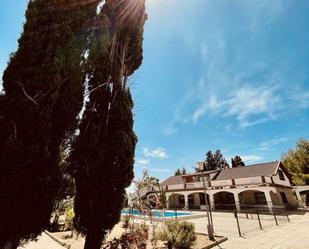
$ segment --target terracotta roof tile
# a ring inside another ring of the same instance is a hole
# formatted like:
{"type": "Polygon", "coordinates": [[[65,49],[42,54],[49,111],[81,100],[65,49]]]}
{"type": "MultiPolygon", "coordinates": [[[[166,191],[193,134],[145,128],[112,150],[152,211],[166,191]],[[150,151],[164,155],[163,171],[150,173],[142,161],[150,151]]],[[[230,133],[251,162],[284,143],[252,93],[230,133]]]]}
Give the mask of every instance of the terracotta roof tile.
{"type": "MultiPolygon", "coordinates": [[[[275,175],[279,164],[281,163],[281,166],[287,174],[286,170],[285,169],[280,161],[271,161],[273,162],[268,162],[264,163],[249,165],[242,167],[224,169],[219,172],[213,180],[227,180],[231,179],[244,178],[260,176],[271,176],[275,175]]],[[[161,185],[167,185],[182,184],[184,175],[181,175],[177,176],[172,176],[168,178],[161,183],[161,185]]],[[[213,173],[217,171],[208,171],[210,172],[205,171],[204,173],[199,173],[187,174],[187,176],[192,175],[196,175],[208,173],[213,173]]]]}
{"type": "Polygon", "coordinates": [[[183,182],[182,176],[180,175],[176,176],[172,176],[168,178],[161,183],[161,185],[169,185],[182,184],[183,182]]]}
{"type": "Polygon", "coordinates": [[[264,163],[245,166],[243,167],[231,168],[222,170],[217,176],[215,180],[226,180],[230,179],[243,178],[261,176],[271,176],[276,174],[276,171],[278,166],[280,162],[278,161],[274,161],[272,162],[264,163]]]}

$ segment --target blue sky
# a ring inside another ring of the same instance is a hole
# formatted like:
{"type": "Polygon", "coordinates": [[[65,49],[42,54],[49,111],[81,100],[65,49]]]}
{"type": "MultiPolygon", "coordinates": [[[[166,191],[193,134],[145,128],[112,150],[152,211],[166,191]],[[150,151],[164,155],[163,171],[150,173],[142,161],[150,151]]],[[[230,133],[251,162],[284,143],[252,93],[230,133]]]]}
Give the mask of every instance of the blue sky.
{"type": "MultiPolygon", "coordinates": [[[[270,1],[262,0],[148,0],[147,7],[149,18],[145,27],[144,52],[144,63],[130,80],[135,101],[135,129],[139,139],[136,154],[135,174],[139,178],[143,169],[148,169],[152,175],[163,179],[172,174],[176,168],[184,166],[190,171],[197,161],[202,160],[208,150],[221,149],[227,159],[237,154],[242,156],[247,164],[280,159],[282,153],[294,146],[299,137],[309,138],[309,35],[308,27],[309,19],[309,1],[274,0],[270,1]]],[[[27,0],[12,0],[0,7],[0,73],[5,68],[9,54],[15,50],[24,19],[24,13],[27,0]]]]}

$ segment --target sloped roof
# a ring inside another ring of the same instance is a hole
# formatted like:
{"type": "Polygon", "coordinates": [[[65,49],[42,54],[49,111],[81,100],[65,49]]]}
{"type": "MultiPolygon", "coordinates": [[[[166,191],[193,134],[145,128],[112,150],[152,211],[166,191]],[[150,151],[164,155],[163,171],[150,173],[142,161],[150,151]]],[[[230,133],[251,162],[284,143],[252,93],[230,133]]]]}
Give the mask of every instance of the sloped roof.
{"type": "Polygon", "coordinates": [[[169,185],[182,184],[183,182],[182,175],[178,175],[176,176],[172,176],[168,178],[161,183],[161,185],[169,185]]]}
{"type": "Polygon", "coordinates": [[[216,169],[218,170],[212,170],[200,172],[194,173],[190,173],[185,175],[181,175],[181,177],[194,176],[199,176],[212,174],[220,171],[220,169],[216,169]]]}
{"type": "Polygon", "coordinates": [[[291,177],[289,173],[285,168],[281,161],[271,161],[273,162],[268,162],[264,163],[249,165],[242,167],[224,169],[220,171],[214,170],[216,171],[205,171],[204,173],[181,175],[176,176],[172,176],[168,178],[161,183],[161,185],[168,185],[181,184],[184,182],[182,178],[186,176],[203,174],[208,173],[213,173],[218,172],[214,178],[213,180],[227,180],[241,178],[245,178],[261,176],[272,176],[276,174],[279,166],[285,173],[291,182],[291,177]]]}
{"type": "Polygon", "coordinates": [[[265,163],[250,165],[242,167],[232,168],[222,170],[217,176],[215,180],[226,180],[231,179],[244,178],[260,176],[270,176],[275,175],[279,164],[280,164],[280,161],[272,161],[274,162],[269,162],[265,163]]]}
{"type": "Polygon", "coordinates": [[[209,174],[215,173],[221,171],[219,170],[210,170],[212,171],[207,171],[196,173],[191,173],[184,175],[182,175],[172,176],[166,179],[162,182],[161,181],[161,185],[169,185],[180,184],[184,183],[183,177],[193,176],[197,176],[209,174]]]}

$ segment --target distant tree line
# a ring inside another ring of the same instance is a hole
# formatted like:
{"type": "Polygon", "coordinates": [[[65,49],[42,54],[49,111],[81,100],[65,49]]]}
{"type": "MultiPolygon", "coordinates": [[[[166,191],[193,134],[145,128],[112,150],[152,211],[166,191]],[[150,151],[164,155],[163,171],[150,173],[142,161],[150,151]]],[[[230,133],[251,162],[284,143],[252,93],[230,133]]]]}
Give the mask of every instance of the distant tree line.
{"type": "Polygon", "coordinates": [[[175,172],[174,174],[175,176],[182,175],[186,175],[187,173],[186,169],[183,167],[182,169],[178,168],[175,172]]]}
{"type": "Polygon", "coordinates": [[[231,158],[231,164],[232,168],[241,167],[245,166],[245,164],[241,158],[241,157],[237,155],[233,158],[231,158]]]}
{"type": "MultiPolygon", "coordinates": [[[[293,184],[298,185],[309,185],[309,140],[302,138],[297,141],[295,148],[289,150],[282,155],[281,159],[284,165],[292,176],[292,180],[293,184]]],[[[203,162],[202,163],[202,167],[194,169],[198,172],[201,171],[215,170],[220,169],[225,169],[230,167],[229,165],[223,156],[220,150],[216,150],[216,152],[208,151],[203,162]]],[[[231,158],[231,168],[241,167],[245,167],[245,164],[240,156],[237,155],[233,158],[231,158]]],[[[179,168],[175,173],[175,175],[181,173],[179,168]]]]}
{"type": "MultiPolygon", "coordinates": [[[[221,169],[225,169],[230,168],[230,167],[220,150],[216,150],[214,154],[210,149],[206,154],[205,157],[204,161],[202,162],[201,167],[196,168],[197,173],[198,172],[216,170],[221,169]]],[[[246,166],[245,165],[243,161],[240,156],[237,155],[233,158],[231,158],[231,167],[233,168],[246,166]]]]}

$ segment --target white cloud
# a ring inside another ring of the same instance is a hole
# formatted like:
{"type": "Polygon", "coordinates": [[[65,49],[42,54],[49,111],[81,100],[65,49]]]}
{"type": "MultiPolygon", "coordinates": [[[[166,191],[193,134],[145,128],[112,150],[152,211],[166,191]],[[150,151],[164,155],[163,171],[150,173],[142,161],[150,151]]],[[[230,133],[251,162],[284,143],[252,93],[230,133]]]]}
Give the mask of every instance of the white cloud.
{"type": "Polygon", "coordinates": [[[260,161],[264,158],[262,156],[254,154],[250,154],[252,155],[244,155],[240,156],[242,159],[246,164],[255,163],[260,161]]]}
{"type": "Polygon", "coordinates": [[[168,173],[173,172],[169,169],[165,168],[157,168],[145,167],[143,168],[150,172],[157,172],[164,173],[168,173]]]}
{"type": "Polygon", "coordinates": [[[136,161],[136,164],[144,165],[148,165],[150,161],[149,159],[136,159],[135,163],[136,161]]]}
{"type": "Polygon", "coordinates": [[[246,120],[249,116],[253,115],[262,114],[268,114],[272,115],[276,105],[279,103],[279,97],[276,96],[274,92],[276,87],[261,87],[257,88],[245,86],[235,91],[231,95],[231,99],[227,101],[227,109],[226,114],[230,116],[237,116],[239,120],[246,120]]]}
{"type": "Polygon", "coordinates": [[[228,117],[235,117],[238,119],[240,128],[246,127],[265,122],[276,118],[276,111],[280,109],[281,107],[280,103],[281,101],[280,97],[276,94],[277,86],[270,86],[254,87],[246,85],[239,88],[235,89],[223,99],[220,100],[218,96],[214,95],[207,98],[197,107],[192,116],[192,122],[195,123],[202,117],[206,115],[222,115],[228,117]]]}
{"type": "Polygon", "coordinates": [[[155,149],[153,149],[143,148],[143,152],[144,156],[149,157],[158,158],[163,159],[168,157],[168,155],[166,151],[166,149],[159,147],[155,149]]]}
{"type": "Polygon", "coordinates": [[[288,141],[288,138],[284,137],[280,137],[282,138],[277,138],[262,142],[260,145],[259,149],[257,150],[268,150],[272,147],[284,142],[288,141]]]}
{"type": "Polygon", "coordinates": [[[298,105],[300,108],[304,108],[304,109],[309,107],[309,91],[304,91],[306,92],[300,92],[296,94],[293,98],[298,104],[298,105]]]}
{"type": "Polygon", "coordinates": [[[162,130],[163,134],[167,136],[169,136],[173,135],[178,132],[178,129],[176,128],[174,123],[172,123],[170,124],[162,130]]]}
{"type": "MultiPolygon", "coordinates": [[[[281,57],[277,58],[276,53],[268,52],[268,42],[275,38],[271,30],[264,28],[285,14],[288,9],[282,1],[255,0],[255,1],[243,1],[235,5],[239,13],[237,25],[231,25],[230,20],[232,16],[222,19],[219,13],[223,6],[206,1],[200,1],[203,6],[203,10],[207,12],[206,19],[207,32],[194,33],[193,31],[178,30],[183,35],[186,42],[192,49],[192,54],[200,59],[199,63],[203,64],[196,78],[191,78],[186,82],[184,94],[180,99],[174,115],[162,133],[169,136],[181,131],[179,124],[196,124],[207,118],[214,117],[233,124],[233,128],[244,128],[264,123],[284,117],[291,108],[296,109],[309,108],[309,93],[297,94],[291,99],[292,89],[303,83],[307,76],[300,70],[294,70],[290,63],[290,54],[279,49],[281,57]],[[246,39],[234,39],[239,38],[246,37],[246,39]]],[[[198,19],[192,18],[189,22],[193,26],[198,19]]]]}
{"type": "Polygon", "coordinates": [[[251,126],[258,124],[264,123],[272,119],[274,119],[274,117],[272,118],[266,117],[268,118],[263,118],[252,121],[245,120],[241,120],[239,125],[240,125],[241,128],[243,128],[251,126]]]}

